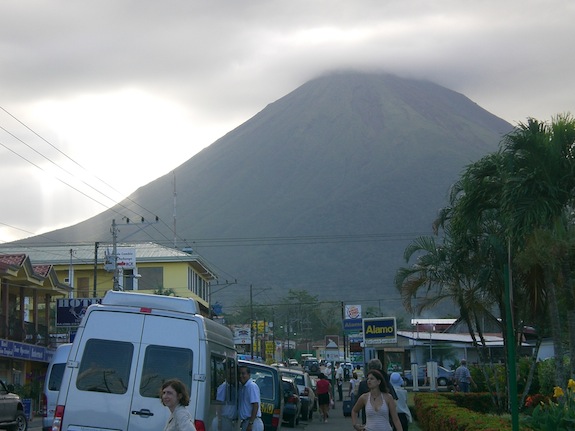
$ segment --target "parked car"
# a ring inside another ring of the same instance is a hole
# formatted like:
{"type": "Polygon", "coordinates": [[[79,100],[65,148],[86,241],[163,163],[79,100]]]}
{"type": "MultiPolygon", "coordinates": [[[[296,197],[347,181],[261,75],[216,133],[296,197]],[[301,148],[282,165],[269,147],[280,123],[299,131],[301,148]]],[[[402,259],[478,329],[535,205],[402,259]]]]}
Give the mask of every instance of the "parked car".
{"type": "Polygon", "coordinates": [[[27,420],[21,398],[16,394],[12,393],[12,385],[7,385],[2,381],[0,379],[0,428],[9,430],[10,431],[26,431],[28,426],[27,420]]]}
{"type": "Polygon", "coordinates": [[[283,421],[288,423],[288,426],[295,427],[299,422],[301,411],[301,401],[298,393],[298,389],[294,379],[286,376],[282,376],[282,381],[284,400],[283,421]]]}
{"type": "Polygon", "coordinates": [[[320,364],[318,360],[316,359],[306,359],[304,362],[303,367],[304,371],[311,375],[315,375],[315,376],[319,375],[320,371],[320,364]]]}
{"type": "MultiPolygon", "coordinates": [[[[438,370],[437,381],[438,386],[448,386],[453,384],[454,380],[454,371],[441,366],[437,366],[438,370]]],[[[418,367],[418,384],[423,385],[426,379],[427,367],[423,366],[424,367],[418,367]]],[[[413,386],[413,379],[412,375],[411,370],[404,370],[404,378],[406,382],[406,386],[413,386]]]]}
{"type": "Polygon", "coordinates": [[[288,366],[291,367],[298,367],[300,366],[297,360],[293,358],[289,358],[291,359],[288,359],[288,366]]]}
{"type": "Polygon", "coordinates": [[[282,377],[285,376],[293,378],[297,386],[299,395],[301,400],[301,419],[306,420],[312,420],[313,412],[317,410],[317,399],[315,391],[315,381],[313,381],[307,372],[291,369],[279,368],[279,372],[282,377]]]}

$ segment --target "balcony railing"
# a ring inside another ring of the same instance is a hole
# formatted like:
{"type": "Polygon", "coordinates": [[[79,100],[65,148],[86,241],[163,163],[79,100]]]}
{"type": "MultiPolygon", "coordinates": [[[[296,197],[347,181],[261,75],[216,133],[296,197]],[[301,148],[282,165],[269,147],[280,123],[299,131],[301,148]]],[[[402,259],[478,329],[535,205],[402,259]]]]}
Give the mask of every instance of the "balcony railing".
{"type": "Polygon", "coordinates": [[[38,330],[36,331],[34,323],[28,322],[23,322],[19,319],[10,319],[7,326],[3,315],[0,315],[0,338],[31,344],[44,345],[48,345],[50,342],[48,335],[48,328],[44,325],[38,325],[38,330]]]}

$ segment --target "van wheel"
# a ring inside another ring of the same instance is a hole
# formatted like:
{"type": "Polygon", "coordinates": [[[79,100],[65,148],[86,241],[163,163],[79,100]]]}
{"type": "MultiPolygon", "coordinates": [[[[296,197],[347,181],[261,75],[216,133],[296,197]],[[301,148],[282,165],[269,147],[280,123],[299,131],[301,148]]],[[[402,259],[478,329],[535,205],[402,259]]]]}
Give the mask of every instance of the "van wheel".
{"type": "Polygon", "coordinates": [[[27,419],[23,412],[18,412],[15,419],[16,424],[8,428],[9,431],[26,431],[27,429],[27,419]]]}
{"type": "Polygon", "coordinates": [[[439,378],[438,381],[438,385],[441,386],[447,386],[447,379],[443,378],[439,378]]]}

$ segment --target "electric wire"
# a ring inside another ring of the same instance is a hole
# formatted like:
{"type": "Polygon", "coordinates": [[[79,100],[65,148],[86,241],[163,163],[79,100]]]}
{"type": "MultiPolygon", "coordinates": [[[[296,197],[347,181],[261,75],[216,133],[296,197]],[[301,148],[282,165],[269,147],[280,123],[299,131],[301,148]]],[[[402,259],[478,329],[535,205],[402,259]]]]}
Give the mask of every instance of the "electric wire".
{"type": "MultiPolygon", "coordinates": [[[[0,109],[36,136],[65,157],[85,172],[86,172],[115,192],[122,196],[122,193],[101,178],[89,171],[83,166],[58,148],[53,144],[7,110],[0,105],[0,109]]],[[[31,146],[1,125],[1,129],[18,141],[73,178],[76,179],[73,173],[64,168],[31,146]]],[[[53,178],[76,191],[105,208],[114,212],[120,216],[125,216],[124,214],[92,197],[67,182],[56,176],[52,175],[53,178]]],[[[79,180],[85,185],[99,194],[114,202],[114,205],[120,206],[131,213],[136,214],[136,216],[145,219],[142,215],[129,208],[121,202],[118,202],[95,187],[83,180],[79,180]]],[[[0,141],[0,145],[17,156],[44,172],[49,173],[40,166],[12,149],[0,141]]],[[[129,197],[124,198],[155,218],[157,215],[129,197]]],[[[168,239],[162,232],[156,231],[167,239],[168,239]]],[[[162,223],[169,227],[162,219],[162,223]]],[[[25,230],[17,228],[19,230],[25,230]]]]}

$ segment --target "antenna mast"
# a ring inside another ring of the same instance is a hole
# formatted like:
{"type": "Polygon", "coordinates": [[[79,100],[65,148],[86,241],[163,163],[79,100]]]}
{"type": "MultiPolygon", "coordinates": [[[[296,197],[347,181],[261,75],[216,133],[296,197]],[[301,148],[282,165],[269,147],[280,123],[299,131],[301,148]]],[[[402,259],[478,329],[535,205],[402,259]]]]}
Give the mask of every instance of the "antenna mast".
{"type": "Polygon", "coordinates": [[[177,202],[176,183],[176,178],[175,169],[173,172],[173,224],[174,244],[174,248],[177,248],[177,243],[176,224],[176,206],[177,202]]]}

